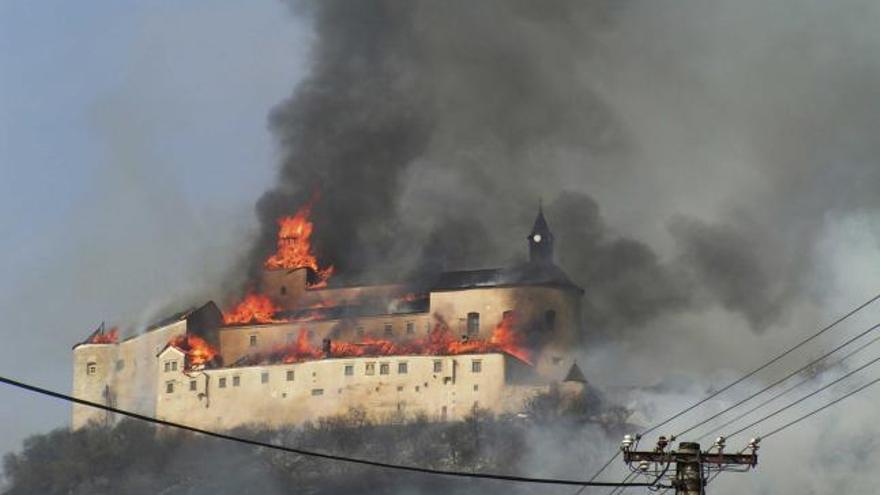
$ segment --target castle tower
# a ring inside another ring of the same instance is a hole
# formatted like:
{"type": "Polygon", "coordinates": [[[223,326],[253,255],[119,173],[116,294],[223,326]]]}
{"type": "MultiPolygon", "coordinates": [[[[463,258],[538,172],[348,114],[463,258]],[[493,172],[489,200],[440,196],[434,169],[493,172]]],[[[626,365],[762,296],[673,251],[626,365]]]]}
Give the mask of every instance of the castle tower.
{"type": "Polygon", "coordinates": [[[529,247],[529,257],[531,263],[553,264],[554,238],[543,214],[543,208],[539,204],[539,211],[535,221],[531,232],[528,237],[529,247]]]}

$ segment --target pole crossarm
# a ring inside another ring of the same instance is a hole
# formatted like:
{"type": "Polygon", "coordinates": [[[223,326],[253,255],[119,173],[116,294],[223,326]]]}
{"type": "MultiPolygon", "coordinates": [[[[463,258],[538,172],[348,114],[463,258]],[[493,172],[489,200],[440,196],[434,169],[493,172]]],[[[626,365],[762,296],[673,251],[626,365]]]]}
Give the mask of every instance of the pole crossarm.
{"type": "Polygon", "coordinates": [[[681,453],[674,451],[665,452],[649,451],[628,451],[623,453],[624,461],[628,463],[637,463],[642,461],[665,464],[665,463],[692,462],[700,461],[704,464],[727,465],[739,465],[756,466],[758,459],[757,454],[731,453],[703,453],[699,455],[681,453]]]}

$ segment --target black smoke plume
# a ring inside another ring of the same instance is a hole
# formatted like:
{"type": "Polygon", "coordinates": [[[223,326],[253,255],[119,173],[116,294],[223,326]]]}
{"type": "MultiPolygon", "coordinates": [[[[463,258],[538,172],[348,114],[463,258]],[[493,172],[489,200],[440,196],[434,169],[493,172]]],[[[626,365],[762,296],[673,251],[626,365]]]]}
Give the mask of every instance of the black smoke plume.
{"type": "Polygon", "coordinates": [[[877,206],[879,142],[866,132],[880,123],[876,94],[880,73],[876,64],[857,63],[873,56],[867,39],[840,33],[863,31],[850,9],[831,9],[820,3],[774,2],[800,9],[794,18],[756,2],[734,7],[721,2],[581,1],[331,1],[291,1],[292,12],[312,19],[315,35],[308,77],[271,113],[271,128],[280,144],[282,159],[277,185],[257,203],[262,230],[250,257],[253,274],[274,247],[277,217],[294,212],[317,187],[322,195],[314,210],[316,248],[324,262],[337,265],[337,281],[390,280],[439,270],[490,267],[521,260],[526,252],[524,239],[542,197],[559,241],[558,263],[587,290],[585,316],[589,326],[608,331],[642,327],[663,314],[715,305],[741,316],[752,329],[762,331],[785,320],[790,306],[812,290],[808,285],[816,264],[816,246],[831,220],[877,206]],[[822,19],[819,29],[800,29],[810,19],[822,19]],[[810,53],[804,46],[828,48],[810,53]]]}

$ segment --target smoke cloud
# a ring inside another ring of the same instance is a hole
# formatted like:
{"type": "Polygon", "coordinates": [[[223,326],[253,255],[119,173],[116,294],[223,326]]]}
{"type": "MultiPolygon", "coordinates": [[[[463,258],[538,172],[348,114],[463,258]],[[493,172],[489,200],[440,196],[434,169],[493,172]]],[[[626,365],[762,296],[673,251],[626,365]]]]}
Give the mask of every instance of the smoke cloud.
{"type": "Polygon", "coordinates": [[[876,103],[878,68],[871,55],[880,42],[867,21],[877,9],[857,1],[831,7],[820,2],[647,2],[503,1],[434,3],[379,1],[291,1],[293,12],[311,18],[316,32],[309,75],[271,115],[271,126],[284,155],[277,183],[257,204],[262,230],[250,256],[253,273],[274,246],[277,217],[293,212],[317,188],[323,196],[315,210],[317,250],[338,268],[341,280],[387,279],[398,274],[495,265],[523,259],[524,237],[542,197],[559,242],[558,263],[587,290],[586,321],[596,332],[630,331],[668,313],[719,306],[743,319],[757,333],[787,322],[791,307],[807,296],[822,297],[806,283],[818,265],[814,248],[828,222],[865,208],[876,209],[880,168],[872,161],[880,149],[870,133],[880,118],[876,103]]]}
{"type": "MultiPolygon", "coordinates": [[[[272,113],[271,128],[281,146],[283,160],[276,186],[258,202],[262,233],[252,252],[253,269],[273,247],[276,217],[293,212],[317,187],[323,195],[315,210],[317,249],[349,279],[383,279],[448,269],[490,267],[524,260],[525,238],[541,198],[557,243],[556,261],[584,291],[584,322],[593,343],[580,360],[591,382],[631,408],[640,423],[651,424],[725,384],[876,290],[864,274],[877,272],[880,142],[871,134],[880,122],[879,6],[860,0],[834,2],[782,0],[729,2],[700,0],[409,2],[378,1],[290,1],[293,12],[311,19],[316,31],[309,77],[272,113]]],[[[870,396],[857,399],[851,423],[816,417],[810,430],[765,447],[771,470],[749,479],[755,489],[783,493],[824,492],[832,486],[866,490],[870,476],[851,477],[858,457],[830,459],[822,452],[833,432],[837,444],[857,443],[859,454],[872,451],[855,433],[870,426],[870,396]],[[811,475],[795,481],[772,470],[799,471],[830,473],[830,480],[811,475]]],[[[799,356],[731,393],[728,404],[801,363],[799,356]]],[[[734,494],[746,480],[740,475],[719,478],[712,490],[734,494]]],[[[586,450],[591,465],[600,464],[596,449],[586,450]]],[[[540,465],[566,465],[565,459],[544,459],[540,465]]],[[[840,341],[836,338],[817,343],[820,350],[840,341]]],[[[558,446],[539,444],[540,452],[555,452],[558,446]]]]}

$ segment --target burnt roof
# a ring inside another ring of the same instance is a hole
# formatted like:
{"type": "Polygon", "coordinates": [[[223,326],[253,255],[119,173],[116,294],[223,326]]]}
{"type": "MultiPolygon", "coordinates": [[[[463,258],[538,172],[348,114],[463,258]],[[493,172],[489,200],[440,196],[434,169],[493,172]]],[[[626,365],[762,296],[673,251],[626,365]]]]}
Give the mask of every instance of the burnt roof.
{"type": "Polygon", "coordinates": [[[570,280],[561,268],[553,263],[527,262],[508,268],[487,269],[444,272],[437,276],[430,286],[430,290],[447,290],[502,286],[531,285],[542,285],[555,286],[583,292],[583,289],[570,280]]]}

